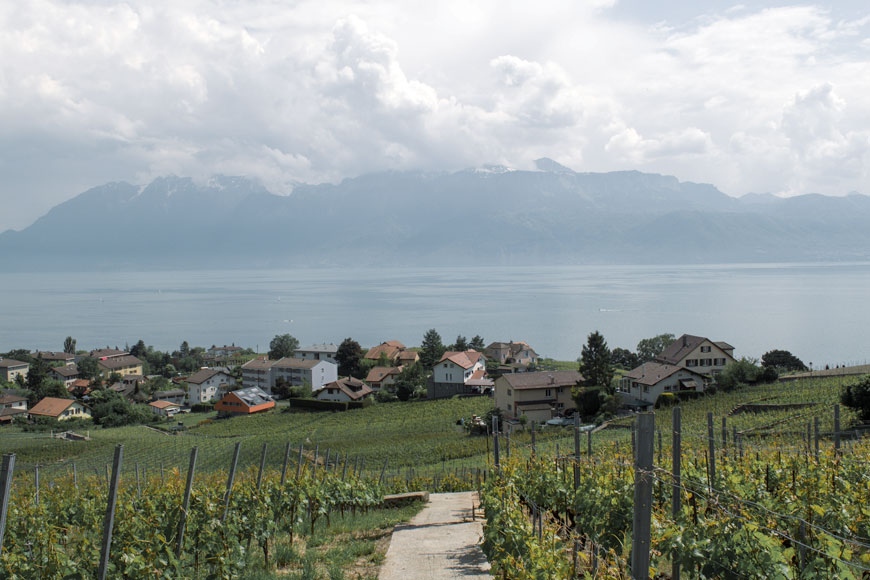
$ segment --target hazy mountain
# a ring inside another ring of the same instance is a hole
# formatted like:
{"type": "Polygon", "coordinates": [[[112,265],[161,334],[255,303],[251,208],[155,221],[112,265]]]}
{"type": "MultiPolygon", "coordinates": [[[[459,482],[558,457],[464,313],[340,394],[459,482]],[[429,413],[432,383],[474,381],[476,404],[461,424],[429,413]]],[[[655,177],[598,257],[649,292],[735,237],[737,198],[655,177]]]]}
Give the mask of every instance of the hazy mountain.
{"type": "Polygon", "coordinates": [[[56,207],[25,230],[0,233],[0,266],[9,269],[179,268],[344,265],[428,265],[622,263],[688,263],[765,261],[862,260],[870,257],[870,197],[854,194],[839,198],[811,195],[783,199],[760,193],[732,199],[711,185],[677,181],[674,177],[630,171],[607,173],[578,173],[547,158],[536,161],[537,171],[515,171],[499,165],[450,173],[392,172],[366,175],[336,184],[299,185],[290,196],[275,196],[254,181],[238,177],[217,177],[204,185],[179,177],[162,177],[143,187],[118,182],[96,187],[56,207]]]}

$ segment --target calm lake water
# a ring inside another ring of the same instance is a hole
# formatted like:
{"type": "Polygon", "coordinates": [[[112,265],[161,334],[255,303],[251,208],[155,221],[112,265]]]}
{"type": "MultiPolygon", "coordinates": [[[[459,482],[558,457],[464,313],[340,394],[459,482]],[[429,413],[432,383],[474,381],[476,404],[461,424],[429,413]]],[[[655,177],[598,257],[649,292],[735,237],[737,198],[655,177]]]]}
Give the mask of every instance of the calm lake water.
{"type": "Polygon", "coordinates": [[[696,334],[734,344],[736,356],[759,356],[772,348],[784,348],[816,366],[870,361],[870,263],[850,264],[772,264],[689,266],[606,266],[365,269],[243,270],[177,272],[20,273],[4,274],[0,286],[0,352],[15,348],[60,350],[67,334],[77,338],[79,348],[131,345],[140,339],[160,350],[176,349],[184,339],[196,346],[233,344],[266,350],[273,335],[290,332],[304,345],[353,338],[366,347],[392,338],[418,346],[426,329],[437,328],[446,344],[458,335],[481,335],[486,340],[526,340],[542,355],[575,360],[589,331],[601,330],[611,347],[634,348],[640,339],[664,332],[696,334]]]}

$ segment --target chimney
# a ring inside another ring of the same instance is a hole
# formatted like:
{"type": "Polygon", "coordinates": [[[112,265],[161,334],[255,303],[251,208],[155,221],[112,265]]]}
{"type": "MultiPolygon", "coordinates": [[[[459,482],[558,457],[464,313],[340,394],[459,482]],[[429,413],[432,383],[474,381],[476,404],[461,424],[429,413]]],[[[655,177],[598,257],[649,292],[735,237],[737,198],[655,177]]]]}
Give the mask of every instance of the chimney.
{"type": "Polygon", "coordinates": [[[555,379],[553,375],[549,375],[549,380],[550,384],[554,384],[555,383],[555,379]]]}

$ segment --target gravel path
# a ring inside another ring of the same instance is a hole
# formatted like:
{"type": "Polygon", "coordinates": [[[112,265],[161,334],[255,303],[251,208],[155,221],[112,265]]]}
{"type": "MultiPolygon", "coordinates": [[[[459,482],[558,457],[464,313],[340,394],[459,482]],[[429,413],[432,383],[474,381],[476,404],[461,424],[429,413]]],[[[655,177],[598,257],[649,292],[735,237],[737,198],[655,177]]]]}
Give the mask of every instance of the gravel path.
{"type": "Polygon", "coordinates": [[[472,522],[472,506],[477,507],[477,492],[431,494],[429,504],[408,523],[396,525],[384,563],[380,570],[379,580],[434,580],[467,579],[490,580],[489,565],[480,547],[482,532],[481,514],[476,510],[477,519],[472,522]]]}

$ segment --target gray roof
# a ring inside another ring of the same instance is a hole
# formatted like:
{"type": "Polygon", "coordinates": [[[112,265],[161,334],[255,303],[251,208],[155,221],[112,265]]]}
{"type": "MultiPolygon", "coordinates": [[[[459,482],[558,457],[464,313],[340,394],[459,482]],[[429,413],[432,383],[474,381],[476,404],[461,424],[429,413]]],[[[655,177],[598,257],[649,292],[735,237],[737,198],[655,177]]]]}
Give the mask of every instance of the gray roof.
{"type": "Polygon", "coordinates": [[[332,343],[326,343],[320,344],[313,345],[303,348],[299,348],[294,352],[310,352],[331,353],[333,354],[337,353],[338,346],[332,343]]]}
{"type": "Polygon", "coordinates": [[[274,402],[273,398],[267,394],[261,389],[257,387],[251,387],[243,389],[237,390],[231,393],[247,404],[252,407],[270,402],[274,402]]]}
{"type": "Polygon", "coordinates": [[[667,347],[656,359],[663,363],[678,364],[682,359],[708,339],[698,336],[684,334],[667,347]]]}
{"type": "Polygon", "coordinates": [[[254,370],[267,370],[274,366],[277,361],[273,360],[259,358],[255,358],[242,365],[241,369],[254,370]]]}
{"type": "Polygon", "coordinates": [[[325,361],[311,359],[302,359],[289,357],[285,357],[275,362],[273,366],[277,368],[296,368],[309,369],[325,361]]]}
{"type": "Polygon", "coordinates": [[[50,371],[67,378],[77,376],[79,372],[77,366],[74,364],[68,365],[57,367],[50,369],[50,371]]]}
{"type": "Polygon", "coordinates": [[[98,360],[99,365],[109,370],[130,366],[142,365],[142,361],[136,357],[131,355],[122,355],[120,356],[115,356],[102,360],[98,360]]]}
{"type": "Polygon", "coordinates": [[[152,393],[152,400],[161,400],[164,398],[170,398],[181,397],[186,396],[186,391],[179,389],[173,389],[175,390],[160,391],[152,393]]]}
{"type": "Polygon", "coordinates": [[[652,386],[669,377],[679,371],[684,371],[689,372],[703,379],[703,375],[690,369],[670,364],[664,364],[656,362],[649,362],[639,366],[624,375],[624,378],[628,378],[635,382],[644,385],[652,386]]]}
{"type": "Polygon", "coordinates": [[[0,394],[0,404],[8,404],[20,402],[28,400],[24,397],[19,396],[11,394],[0,394]]]}
{"type": "Polygon", "coordinates": [[[30,363],[19,361],[14,359],[0,358],[0,368],[5,368],[22,366],[26,366],[30,363]]]}
{"type": "Polygon", "coordinates": [[[542,371],[540,372],[516,373],[503,374],[500,378],[505,380],[511,388],[520,389],[528,389],[569,386],[573,386],[584,379],[579,371],[542,371]]]}
{"type": "Polygon", "coordinates": [[[186,382],[194,384],[201,384],[218,374],[224,374],[231,377],[223,368],[214,368],[210,369],[201,369],[189,377],[186,382]]]}

